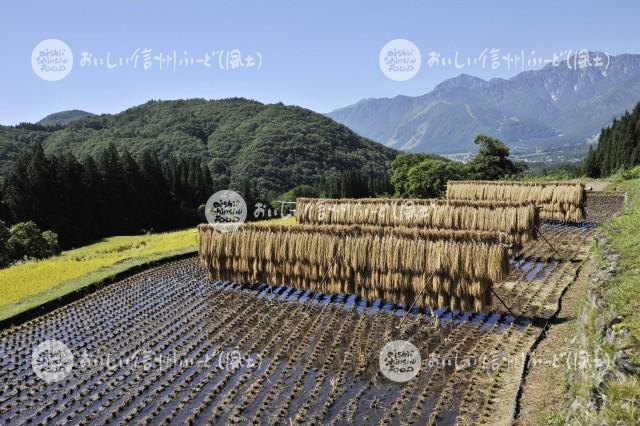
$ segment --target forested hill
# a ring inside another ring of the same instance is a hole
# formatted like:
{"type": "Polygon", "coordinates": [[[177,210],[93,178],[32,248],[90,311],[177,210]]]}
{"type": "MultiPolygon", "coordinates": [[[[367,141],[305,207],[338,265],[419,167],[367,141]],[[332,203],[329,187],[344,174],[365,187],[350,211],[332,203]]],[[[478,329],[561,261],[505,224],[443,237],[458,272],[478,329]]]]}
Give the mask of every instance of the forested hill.
{"type": "Polygon", "coordinates": [[[638,103],[631,113],[627,112],[619,119],[615,119],[610,127],[605,128],[601,131],[597,147],[590,150],[584,164],[585,172],[592,177],[605,177],[622,169],[627,169],[640,164],[640,103],[638,103]]]}
{"type": "Polygon", "coordinates": [[[79,119],[86,116],[90,116],[94,114],[85,111],[79,110],[70,110],[68,111],[63,111],[51,114],[40,120],[36,123],[45,126],[54,126],[58,125],[62,126],[66,125],[71,122],[79,119]]]}
{"type": "Polygon", "coordinates": [[[57,128],[49,128],[35,124],[22,124],[16,127],[10,126],[4,126],[0,125],[0,182],[8,173],[21,152],[32,149],[34,145],[40,142],[44,142],[57,128]]]}
{"type": "Polygon", "coordinates": [[[357,135],[346,127],[322,115],[300,107],[277,104],[266,104],[239,98],[220,100],[195,99],[170,101],[151,101],[114,115],[87,116],[56,128],[33,125],[22,125],[17,128],[0,126],[0,172],[6,173],[18,152],[42,141],[47,154],[59,154],[70,151],[80,157],[87,154],[96,155],[112,143],[118,148],[125,148],[135,157],[147,151],[157,154],[161,160],[173,156],[204,159],[210,166],[216,187],[238,187],[248,179],[258,192],[265,196],[284,192],[300,184],[316,183],[324,176],[329,176],[339,171],[356,169],[366,172],[387,172],[396,152],[377,143],[357,135]]]}

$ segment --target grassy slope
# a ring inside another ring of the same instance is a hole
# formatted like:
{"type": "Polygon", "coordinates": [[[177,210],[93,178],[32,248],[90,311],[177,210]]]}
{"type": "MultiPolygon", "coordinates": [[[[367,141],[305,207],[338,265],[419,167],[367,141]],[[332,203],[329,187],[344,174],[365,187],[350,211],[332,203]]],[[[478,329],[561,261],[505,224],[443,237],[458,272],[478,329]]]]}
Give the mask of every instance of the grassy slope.
{"type": "Polygon", "coordinates": [[[196,250],[196,234],[194,229],[152,235],[132,236],[119,236],[107,238],[97,243],[64,252],[55,257],[38,261],[30,261],[0,270],[0,320],[10,317],[38,305],[61,296],[72,291],[137,265],[167,257],[196,250]]]}
{"type": "MultiPolygon", "coordinates": [[[[610,239],[613,249],[623,257],[614,278],[603,284],[607,310],[610,317],[621,316],[622,322],[613,326],[616,331],[628,328],[635,344],[631,344],[627,349],[631,352],[631,360],[636,366],[640,364],[640,309],[640,167],[636,167],[632,172],[625,175],[634,179],[623,180],[619,174],[611,180],[611,187],[617,187],[627,191],[629,202],[623,215],[613,219],[603,230],[610,239]]],[[[605,420],[611,424],[639,424],[640,420],[640,406],[637,405],[640,400],[640,380],[636,377],[630,377],[623,381],[609,381],[604,388],[602,414],[605,420]]],[[[622,348],[616,348],[606,342],[598,333],[593,338],[600,342],[605,352],[611,357],[615,357],[615,352],[622,348]]]]}
{"type": "MultiPolygon", "coordinates": [[[[637,229],[640,224],[640,167],[633,171],[617,175],[609,179],[608,189],[624,189],[629,197],[623,213],[602,226],[599,231],[607,236],[612,247],[621,257],[621,261],[614,276],[606,282],[598,284],[591,282],[587,284],[598,291],[603,296],[604,306],[601,312],[586,300],[586,293],[582,295],[581,308],[584,315],[575,325],[572,336],[578,336],[578,342],[583,342],[576,347],[575,338],[568,339],[568,345],[592,357],[596,354],[605,362],[613,362],[616,352],[622,348],[616,348],[605,339],[602,328],[596,328],[595,322],[597,315],[606,318],[622,317],[622,322],[613,326],[615,332],[627,328],[635,339],[635,344],[630,344],[628,348],[632,354],[631,360],[636,364],[640,363],[640,351],[638,345],[640,338],[640,234],[637,229]]],[[[547,418],[546,424],[640,424],[640,408],[637,403],[640,398],[640,382],[637,377],[628,376],[624,379],[607,380],[601,386],[596,370],[595,360],[591,359],[585,370],[576,365],[569,366],[566,377],[567,395],[569,406],[547,418]],[[601,389],[602,407],[597,412],[586,402],[593,398],[594,389],[601,389]],[[570,409],[568,414],[566,408],[570,409]]],[[[593,253],[596,268],[607,267],[601,248],[594,244],[593,253]]]]}
{"type": "MultiPolygon", "coordinates": [[[[630,201],[623,215],[613,219],[610,225],[606,227],[605,231],[610,238],[616,251],[622,255],[622,262],[620,266],[620,271],[612,281],[607,284],[607,300],[609,301],[611,310],[624,318],[624,322],[620,326],[628,326],[636,339],[640,342],[640,194],[640,166],[630,173],[634,179],[622,180],[619,175],[613,178],[610,186],[622,188],[627,192],[630,201]]],[[[636,354],[635,361],[640,363],[640,354],[636,354]]]]}
{"type": "MultiPolygon", "coordinates": [[[[133,236],[117,236],[104,239],[100,242],[72,250],[66,251],[55,257],[39,261],[31,261],[0,270],[0,321],[90,284],[138,265],[184,253],[197,251],[197,242],[195,228],[179,231],[151,235],[133,236]]],[[[295,218],[289,217],[262,222],[285,224],[295,223],[295,218]]]]}

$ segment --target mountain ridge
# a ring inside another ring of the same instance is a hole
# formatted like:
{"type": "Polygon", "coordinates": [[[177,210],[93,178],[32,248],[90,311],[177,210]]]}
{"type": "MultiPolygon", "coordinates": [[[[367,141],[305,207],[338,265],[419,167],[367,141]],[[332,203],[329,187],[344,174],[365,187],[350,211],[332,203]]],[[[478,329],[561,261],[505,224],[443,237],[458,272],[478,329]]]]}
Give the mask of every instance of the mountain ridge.
{"type": "Polygon", "coordinates": [[[543,149],[566,144],[585,144],[614,118],[633,106],[640,98],[640,54],[622,54],[610,57],[609,68],[591,66],[581,69],[569,69],[567,60],[556,66],[549,64],[538,70],[527,70],[508,78],[492,78],[487,80],[464,73],[441,82],[429,92],[418,96],[399,95],[391,98],[368,98],[330,112],[328,116],[349,127],[357,133],[394,148],[412,152],[456,153],[474,151],[473,139],[477,133],[485,133],[502,139],[516,151],[543,149]]]}
{"type": "Polygon", "coordinates": [[[91,116],[95,114],[81,110],[75,109],[71,110],[62,111],[50,114],[45,117],[37,122],[35,123],[44,126],[64,126],[68,124],[73,121],[77,120],[86,116],[91,116]]]}

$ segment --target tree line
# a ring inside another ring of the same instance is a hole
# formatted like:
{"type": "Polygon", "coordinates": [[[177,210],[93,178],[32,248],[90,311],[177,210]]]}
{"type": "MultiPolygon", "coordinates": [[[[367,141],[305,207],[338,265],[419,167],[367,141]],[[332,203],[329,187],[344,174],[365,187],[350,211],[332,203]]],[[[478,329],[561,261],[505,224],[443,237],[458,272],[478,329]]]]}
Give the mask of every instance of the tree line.
{"type": "Polygon", "coordinates": [[[477,156],[468,163],[454,161],[432,154],[400,154],[393,160],[391,180],[395,196],[413,198],[424,198],[439,197],[445,191],[447,180],[494,180],[523,175],[527,170],[526,163],[509,160],[510,148],[498,139],[479,134],[474,141],[480,147],[477,156]]]}
{"type": "Polygon", "coordinates": [[[46,155],[39,143],[32,151],[19,156],[0,189],[0,219],[10,224],[31,221],[58,234],[60,246],[66,248],[77,246],[106,236],[168,230],[194,225],[201,219],[198,209],[212,193],[212,178],[207,165],[200,159],[171,157],[162,163],[154,154],[147,152],[136,159],[126,150],[118,151],[114,145],[109,145],[95,157],[87,155],[80,160],[71,154],[57,155],[46,155]]]}
{"type": "Polygon", "coordinates": [[[347,170],[333,175],[323,176],[318,183],[313,185],[301,184],[280,196],[275,201],[294,201],[299,197],[324,198],[366,198],[386,195],[390,196],[393,192],[389,173],[385,171],[374,173],[366,173],[360,170],[347,170]]]}
{"type": "MultiPolygon", "coordinates": [[[[20,154],[0,189],[0,219],[11,225],[32,220],[35,225],[59,235],[59,245],[63,248],[75,247],[106,236],[170,230],[195,225],[204,219],[204,204],[217,187],[208,164],[202,158],[183,156],[172,156],[163,162],[149,150],[135,157],[125,149],[118,150],[112,143],[94,156],[89,155],[79,158],[70,153],[46,155],[41,144],[37,144],[32,152],[20,154]]],[[[391,175],[384,170],[374,173],[368,173],[361,170],[349,170],[327,175],[313,185],[299,185],[276,199],[293,201],[297,197],[357,198],[383,196],[415,197],[419,198],[440,196],[448,179],[495,179],[522,174],[526,169],[523,165],[509,160],[509,148],[499,140],[480,134],[475,141],[480,147],[477,157],[467,165],[430,154],[401,154],[393,161],[391,175]]],[[[230,186],[244,197],[249,210],[248,220],[254,219],[253,215],[257,202],[269,207],[269,203],[262,200],[256,188],[248,178],[230,186]]]]}
{"type": "Polygon", "coordinates": [[[514,162],[509,158],[510,150],[508,146],[498,139],[481,134],[476,137],[475,142],[479,147],[478,154],[472,161],[465,163],[449,160],[439,155],[426,153],[401,153],[391,162],[391,174],[384,171],[377,173],[366,173],[359,170],[348,170],[332,176],[324,177],[315,185],[299,185],[282,196],[281,200],[294,201],[298,197],[349,198],[371,198],[385,196],[412,198],[429,198],[441,196],[445,190],[447,181],[472,179],[483,180],[495,180],[523,176],[528,169],[525,162],[514,162]]]}
{"type": "MultiPolygon", "coordinates": [[[[88,155],[79,158],[69,152],[62,155],[46,154],[41,144],[36,144],[32,151],[20,154],[0,187],[0,219],[10,225],[31,221],[34,226],[49,230],[58,235],[59,246],[65,249],[79,246],[106,236],[171,230],[195,225],[204,220],[204,203],[218,189],[228,189],[219,185],[205,160],[195,157],[173,156],[163,161],[150,150],[136,157],[124,149],[118,150],[113,143],[94,156],[88,155]]],[[[338,198],[372,197],[381,194],[390,194],[393,190],[388,172],[369,174],[356,169],[323,176],[315,185],[301,185],[274,199],[281,200],[303,196],[338,198]]],[[[258,204],[271,209],[271,203],[263,198],[249,178],[228,185],[243,196],[248,206],[247,221],[262,218],[254,215],[258,204]]],[[[39,234],[34,232],[34,238],[39,241],[39,234]]]]}
{"type": "Polygon", "coordinates": [[[631,168],[640,163],[640,103],[638,103],[631,113],[627,112],[619,119],[614,119],[612,125],[601,130],[597,147],[594,149],[590,148],[588,155],[583,164],[584,173],[588,176],[596,178],[601,177],[606,177],[618,171],[631,168]]]}

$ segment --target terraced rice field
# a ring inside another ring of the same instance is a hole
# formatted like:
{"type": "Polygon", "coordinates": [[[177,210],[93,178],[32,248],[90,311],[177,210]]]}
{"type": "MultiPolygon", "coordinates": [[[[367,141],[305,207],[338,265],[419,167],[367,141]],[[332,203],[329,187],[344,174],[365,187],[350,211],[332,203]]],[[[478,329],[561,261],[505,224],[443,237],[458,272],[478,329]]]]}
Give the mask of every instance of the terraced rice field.
{"type": "Polygon", "coordinates": [[[587,212],[590,221],[600,223],[608,218],[612,216],[620,210],[624,204],[626,198],[624,192],[612,192],[610,193],[598,192],[588,194],[585,208],[587,212]]]}
{"type": "Polygon", "coordinates": [[[290,288],[208,282],[206,273],[195,258],[167,264],[121,281],[69,305],[1,333],[0,424],[156,424],[160,423],[261,424],[424,424],[432,421],[441,424],[511,423],[526,354],[556,310],[563,291],[574,281],[588,252],[594,225],[546,224],[541,230],[560,255],[541,239],[528,246],[514,262],[510,278],[495,286],[497,295],[509,306],[515,318],[495,299],[495,311],[475,314],[416,308],[403,320],[405,309],[378,301],[358,300],[354,296],[313,294],[290,288]],[[379,372],[378,356],[386,341],[408,339],[421,351],[422,365],[416,378],[404,383],[391,382],[379,372]],[[34,347],[46,339],[57,339],[69,347],[75,359],[72,370],[62,381],[48,384],[36,376],[30,363],[34,347]]]}

